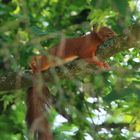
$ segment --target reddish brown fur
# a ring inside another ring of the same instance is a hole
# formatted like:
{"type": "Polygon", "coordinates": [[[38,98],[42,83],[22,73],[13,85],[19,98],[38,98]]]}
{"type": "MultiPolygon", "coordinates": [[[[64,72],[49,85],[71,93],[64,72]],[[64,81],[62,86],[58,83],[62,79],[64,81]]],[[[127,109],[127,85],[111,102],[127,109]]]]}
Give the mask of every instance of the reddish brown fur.
{"type": "Polygon", "coordinates": [[[110,29],[106,27],[103,27],[99,29],[100,30],[95,32],[93,31],[88,35],[81,37],[77,38],[65,39],[58,45],[50,49],[49,49],[48,53],[50,56],[50,58],[46,56],[35,56],[33,57],[31,65],[33,72],[40,72],[46,70],[50,67],[59,65],[73,60],[76,58],[80,58],[86,60],[88,63],[95,64],[101,68],[104,67],[108,67],[108,65],[96,59],[96,51],[99,45],[100,45],[105,41],[115,36],[115,33],[110,29]],[[63,61],[59,63],[56,60],[57,58],[61,60],[59,61],[63,61]]]}
{"type": "Polygon", "coordinates": [[[52,134],[51,134],[49,126],[48,121],[44,113],[45,113],[45,107],[44,107],[48,97],[49,97],[49,91],[47,87],[43,86],[41,91],[38,93],[38,89],[37,88],[39,87],[32,87],[28,89],[27,94],[28,92],[27,97],[27,111],[26,118],[28,126],[29,129],[31,133],[33,133],[34,137],[37,133],[38,136],[38,139],[36,140],[52,140],[53,138],[52,139],[52,134]]]}

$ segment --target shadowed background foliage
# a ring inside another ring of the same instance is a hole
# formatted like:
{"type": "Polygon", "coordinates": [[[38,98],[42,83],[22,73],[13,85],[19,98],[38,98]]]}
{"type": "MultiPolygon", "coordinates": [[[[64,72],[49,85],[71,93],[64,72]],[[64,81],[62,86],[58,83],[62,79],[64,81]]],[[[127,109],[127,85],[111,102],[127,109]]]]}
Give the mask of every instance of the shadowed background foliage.
{"type": "MultiPolygon", "coordinates": [[[[23,0],[1,0],[0,5],[0,84],[5,80],[3,75],[7,75],[10,73],[22,73],[29,69],[30,57],[37,54],[46,54],[46,50],[51,47],[65,37],[77,37],[85,34],[90,31],[93,25],[102,26],[109,26],[117,33],[118,37],[122,37],[127,43],[123,43],[119,46],[123,48],[123,51],[116,54],[107,59],[107,60],[111,67],[111,71],[102,71],[97,68],[89,69],[86,64],[81,62],[78,66],[82,69],[78,69],[74,75],[66,70],[68,69],[62,65],[60,69],[56,68],[50,69],[52,81],[48,85],[51,93],[54,98],[54,106],[51,107],[49,111],[49,121],[52,127],[52,131],[55,139],[60,140],[110,140],[123,140],[140,139],[140,103],[140,66],[139,41],[134,44],[135,40],[139,40],[139,35],[137,31],[139,31],[140,13],[140,1],[138,0],[83,0],[23,0]],[[131,49],[127,49],[127,45],[128,41],[131,49]],[[130,32],[131,27],[134,27],[134,32],[130,32]],[[58,75],[58,71],[62,76],[58,75]]],[[[5,91],[0,91],[0,140],[28,140],[28,134],[25,121],[25,117],[26,107],[25,102],[26,92],[27,88],[15,90],[7,88],[5,91]]],[[[16,83],[17,87],[20,83],[20,80],[15,74],[16,83]]],[[[11,83],[12,79],[7,81],[7,85],[11,83]]]]}

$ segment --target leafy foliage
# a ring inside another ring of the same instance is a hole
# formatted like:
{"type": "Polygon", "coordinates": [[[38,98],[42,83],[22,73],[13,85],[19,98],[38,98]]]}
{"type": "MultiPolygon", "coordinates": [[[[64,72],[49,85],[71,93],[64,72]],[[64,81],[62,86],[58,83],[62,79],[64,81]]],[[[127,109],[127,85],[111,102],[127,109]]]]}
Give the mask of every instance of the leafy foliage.
{"type": "MultiPolygon", "coordinates": [[[[111,66],[112,70],[108,71],[104,71],[96,70],[87,74],[68,78],[70,79],[62,79],[54,73],[54,78],[56,82],[49,85],[50,91],[56,98],[58,108],[61,108],[61,111],[64,116],[60,115],[58,111],[53,107],[49,110],[49,119],[55,139],[60,140],[64,139],[67,140],[93,140],[91,139],[100,140],[116,140],[120,139],[123,140],[140,139],[140,115],[139,106],[140,97],[139,93],[140,89],[140,71],[139,67],[140,59],[139,49],[133,49],[127,50],[112,57],[108,61],[111,66]],[[68,116],[64,118],[65,114],[68,116]]],[[[93,25],[104,26],[111,26],[117,34],[120,35],[127,29],[129,30],[128,26],[132,26],[134,23],[138,23],[140,17],[138,5],[140,2],[136,0],[84,0],[44,0],[40,1],[36,0],[28,0],[24,1],[12,0],[2,0],[0,3],[0,73],[5,75],[8,71],[12,72],[17,71],[23,71],[29,68],[30,59],[32,55],[39,54],[45,54],[47,49],[51,47],[58,42],[64,37],[73,37],[80,36],[89,31],[93,25]]],[[[24,121],[26,109],[24,99],[25,90],[18,91],[12,91],[0,92],[0,140],[13,140],[18,139],[23,140],[27,140],[28,136],[25,121],[24,121]]]]}

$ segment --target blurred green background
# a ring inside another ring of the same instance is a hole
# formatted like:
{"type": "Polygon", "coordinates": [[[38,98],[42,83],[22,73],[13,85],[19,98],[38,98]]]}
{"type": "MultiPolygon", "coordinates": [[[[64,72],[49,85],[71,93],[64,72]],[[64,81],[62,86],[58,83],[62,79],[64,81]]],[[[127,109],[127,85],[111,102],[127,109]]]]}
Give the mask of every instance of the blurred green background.
{"type": "MultiPolygon", "coordinates": [[[[52,127],[53,134],[55,140],[135,140],[140,140],[140,57],[139,49],[133,48],[117,54],[108,59],[108,61],[111,67],[116,67],[117,69],[112,71],[94,72],[73,78],[74,79],[61,79],[55,75],[53,76],[57,79],[56,83],[50,83],[49,86],[50,91],[56,98],[59,106],[70,116],[69,120],[63,117],[52,107],[49,112],[49,121],[52,127]]],[[[47,49],[60,41],[62,37],[77,37],[83,35],[90,30],[93,25],[104,26],[110,26],[119,36],[128,28],[140,22],[140,0],[40,0],[1,0],[0,5],[0,76],[4,75],[10,72],[18,72],[28,70],[31,56],[39,53],[44,54],[47,49]]],[[[25,121],[26,103],[25,105],[26,89],[22,90],[11,90],[0,92],[0,140],[28,140],[28,134],[25,121]]]]}

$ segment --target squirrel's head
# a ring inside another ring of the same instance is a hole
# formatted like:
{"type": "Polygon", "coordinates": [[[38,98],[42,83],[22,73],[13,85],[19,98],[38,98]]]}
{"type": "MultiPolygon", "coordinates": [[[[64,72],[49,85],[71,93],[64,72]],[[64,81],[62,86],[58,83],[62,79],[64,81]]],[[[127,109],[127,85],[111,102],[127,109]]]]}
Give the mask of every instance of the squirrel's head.
{"type": "Polygon", "coordinates": [[[97,30],[96,31],[97,36],[103,41],[101,42],[103,42],[116,36],[116,33],[114,31],[107,27],[102,27],[97,30]]]}

